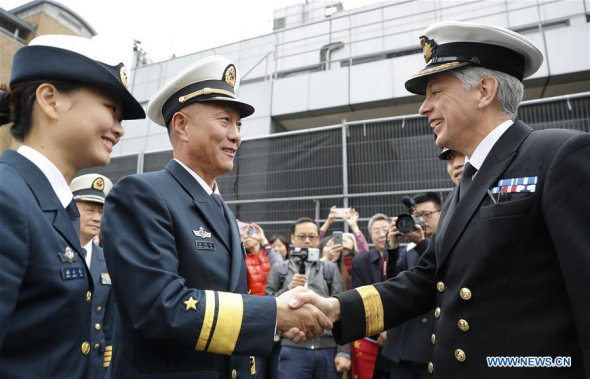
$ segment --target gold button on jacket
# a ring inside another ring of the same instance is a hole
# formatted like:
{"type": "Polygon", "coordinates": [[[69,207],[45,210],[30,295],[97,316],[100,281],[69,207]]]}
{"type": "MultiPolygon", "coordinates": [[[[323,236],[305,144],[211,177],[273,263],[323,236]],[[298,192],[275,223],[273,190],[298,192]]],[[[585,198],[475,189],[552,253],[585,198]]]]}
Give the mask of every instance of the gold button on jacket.
{"type": "Polygon", "coordinates": [[[441,281],[440,280],[437,284],[437,290],[442,293],[443,291],[444,293],[445,288],[445,284],[441,281]]]}
{"type": "Polygon", "coordinates": [[[435,310],[434,316],[436,317],[434,318],[439,318],[441,314],[441,310],[440,307],[437,307],[435,310]]]}
{"type": "Polygon", "coordinates": [[[434,345],[436,342],[436,336],[437,335],[433,334],[431,336],[431,343],[434,345]]]}
{"type": "Polygon", "coordinates": [[[470,327],[468,322],[466,320],[462,319],[461,318],[458,322],[458,325],[459,329],[465,332],[467,332],[468,331],[470,327]]]}
{"type": "Polygon", "coordinates": [[[460,349],[456,349],[454,354],[456,359],[461,362],[464,362],[466,359],[466,355],[464,351],[460,349]]]}
{"type": "Polygon", "coordinates": [[[460,297],[464,300],[470,300],[472,296],[471,290],[468,288],[462,288],[460,291],[460,297]]]}
{"type": "Polygon", "coordinates": [[[87,291],[86,298],[86,302],[89,303],[91,302],[92,298],[92,293],[91,291],[87,291]]]}
{"type": "Polygon", "coordinates": [[[88,355],[90,351],[90,343],[86,341],[82,343],[81,348],[81,353],[85,355],[88,355]]]}
{"type": "Polygon", "coordinates": [[[434,366],[432,362],[429,362],[428,365],[428,371],[431,375],[432,374],[434,370],[434,366]]]}

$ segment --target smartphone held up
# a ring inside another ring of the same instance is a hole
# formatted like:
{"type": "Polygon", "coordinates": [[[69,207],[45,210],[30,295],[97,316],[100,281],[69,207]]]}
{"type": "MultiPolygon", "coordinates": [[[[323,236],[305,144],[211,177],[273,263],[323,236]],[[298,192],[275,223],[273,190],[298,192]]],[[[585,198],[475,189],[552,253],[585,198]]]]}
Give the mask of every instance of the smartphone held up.
{"type": "Polygon", "coordinates": [[[244,237],[249,236],[253,236],[255,231],[253,226],[249,223],[245,223],[239,220],[237,220],[238,227],[240,232],[240,236],[244,237]]]}

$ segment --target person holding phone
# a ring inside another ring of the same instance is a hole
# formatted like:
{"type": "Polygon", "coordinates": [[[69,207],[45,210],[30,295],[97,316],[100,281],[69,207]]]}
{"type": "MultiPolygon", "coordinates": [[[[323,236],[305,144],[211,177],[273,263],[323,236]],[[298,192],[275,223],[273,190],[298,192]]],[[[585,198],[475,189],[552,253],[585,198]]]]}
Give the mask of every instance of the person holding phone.
{"type": "Polygon", "coordinates": [[[0,91],[0,126],[12,121],[11,134],[23,144],[16,151],[6,150],[0,159],[0,378],[90,378],[91,320],[94,285],[80,241],[80,219],[69,185],[79,169],[109,164],[111,151],[124,134],[122,120],[145,118],[145,111],[127,89],[127,73],[123,63],[109,62],[97,55],[98,48],[94,40],[72,36],[45,35],[34,39],[26,46],[17,51],[14,57],[9,91],[0,91]]]}
{"type": "Polygon", "coordinates": [[[248,273],[248,289],[251,295],[265,296],[265,289],[267,277],[271,268],[274,264],[284,261],[279,253],[273,250],[265,235],[263,230],[258,224],[254,223],[246,224],[242,223],[244,228],[241,234],[241,239],[244,245],[246,252],[245,262],[248,273]]]}
{"type": "Polygon", "coordinates": [[[337,218],[342,218],[348,225],[356,241],[357,252],[360,254],[365,253],[369,251],[367,240],[358,226],[359,213],[353,208],[338,208],[335,206],[331,206],[329,216],[320,228],[320,240],[322,240],[331,226],[337,218]],[[341,211],[344,209],[348,211],[341,211]]]}

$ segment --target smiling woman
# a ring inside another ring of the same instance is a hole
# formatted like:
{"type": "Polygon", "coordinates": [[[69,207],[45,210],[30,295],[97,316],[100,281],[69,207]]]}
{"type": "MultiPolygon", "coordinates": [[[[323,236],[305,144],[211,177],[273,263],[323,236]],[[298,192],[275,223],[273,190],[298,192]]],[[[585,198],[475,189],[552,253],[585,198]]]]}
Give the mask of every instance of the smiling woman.
{"type": "Polygon", "coordinates": [[[90,321],[93,284],[79,239],[79,216],[68,184],[79,169],[108,164],[113,145],[123,136],[122,119],[137,119],[146,117],[143,109],[126,88],[127,78],[124,64],[110,66],[89,56],[93,51],[92,40],[69,36],[43,36],[35,39],[15,53],[9,91],[0,91],[0,125],[12,121],[11,134],[24,144],[16,151],[6,150],[0,158],[0,268],[0,377],[37,377],[41,375],[47,378],[88,377],[90,346],[90,321]]]}

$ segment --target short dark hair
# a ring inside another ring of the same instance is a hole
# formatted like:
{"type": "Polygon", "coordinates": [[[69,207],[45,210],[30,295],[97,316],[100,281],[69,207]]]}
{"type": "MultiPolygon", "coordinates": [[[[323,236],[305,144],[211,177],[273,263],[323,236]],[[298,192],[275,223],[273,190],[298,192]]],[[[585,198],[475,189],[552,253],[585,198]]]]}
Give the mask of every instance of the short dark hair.
{"type": "Polygon", "coordinates": [[[291,229],[291,234],[294,234],[296,226],[303,223],[313,223],[317,228],[319,234],[319,225],[312,219],[308,217],[303,217],[296,220],[291,229]]]}
{"type": "Polygon", "coordinates": [[[419,204],[427,202],[432,202],[436,205],[439,210],[442,208],[442,203],[441,199],[439,195],[433,192],[427,192],[425,193],[419,194],[415,196],[413,198],[416,204],[419,204]]]}

